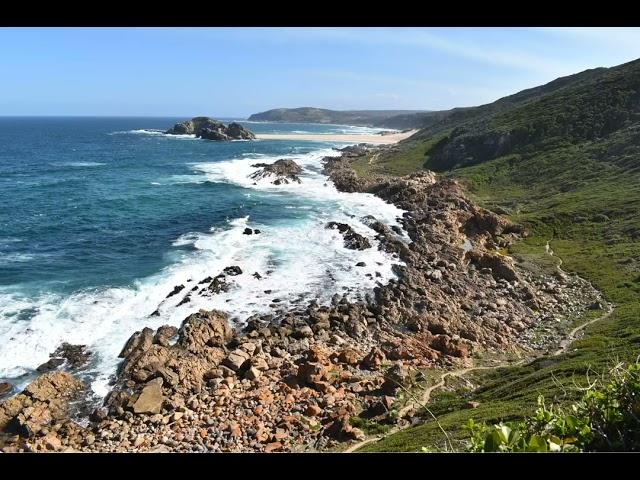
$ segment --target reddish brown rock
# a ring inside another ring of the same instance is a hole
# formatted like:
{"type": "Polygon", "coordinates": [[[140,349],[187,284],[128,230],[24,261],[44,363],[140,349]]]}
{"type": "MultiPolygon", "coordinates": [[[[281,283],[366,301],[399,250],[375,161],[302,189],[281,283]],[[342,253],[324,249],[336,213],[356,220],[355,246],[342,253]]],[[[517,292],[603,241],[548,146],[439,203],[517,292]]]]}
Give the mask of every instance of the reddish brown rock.
{"type": "Polygon", "coordinates": [[[362,357],[360,353],[356,350],[352,348],[347,348],[342,350],[339,354],[337,358],[340,363],[342,363],[355,366],[359,363],[362,357]]]}
{"type": "Polygon", "coordinates": [[[386,359],[384,354],[379,348],[375,347],[362,359],[360,366],[365,369],[372,370],[376,370],[380,368],[382,364],[386,359]]]}
{"type": "Polygon", "coordinates": [[[19,433],[26,437],[30,437],[54,422],[65,421],[67,417],[67,407],[68,401],[79,395],[84,388],[82,382],[66,372],[52,372],[40,376],[35,381],[28,385],[22,393],[11,398],[0,404],[0,431],[9,431],[19,433]]]}

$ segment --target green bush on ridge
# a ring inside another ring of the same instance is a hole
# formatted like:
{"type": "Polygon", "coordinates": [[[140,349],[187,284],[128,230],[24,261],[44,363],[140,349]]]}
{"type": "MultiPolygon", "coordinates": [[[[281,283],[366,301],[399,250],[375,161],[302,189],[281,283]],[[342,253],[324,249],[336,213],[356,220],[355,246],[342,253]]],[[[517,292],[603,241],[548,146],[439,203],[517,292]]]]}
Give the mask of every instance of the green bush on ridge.
{"type": "Polygon", "coordinates": [[[595,385],[590,387],[579,401],[571,405],[568,409],[553,405],[547,407],[542,396],[538,397],[538,407],[533,415],[521,421],[493,424],[477,424],[470,418],[465,428],[471,433],[466,451],[473,452],[571,452],[594,451],[640,451],[640,364],[636,363],[624,368],[614,368],[610,382],[599,389],[595,385]]]}

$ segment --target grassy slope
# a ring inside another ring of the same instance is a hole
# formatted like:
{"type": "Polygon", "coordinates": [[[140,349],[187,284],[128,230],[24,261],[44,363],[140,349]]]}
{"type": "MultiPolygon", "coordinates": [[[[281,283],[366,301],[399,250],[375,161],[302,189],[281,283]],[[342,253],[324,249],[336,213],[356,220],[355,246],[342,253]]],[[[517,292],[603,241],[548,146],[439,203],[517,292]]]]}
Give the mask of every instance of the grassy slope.
{"type": "MultiPolygon", "coordinates": [[[[624,129],[591,141],[564,143],[555,139],[526,153],[511,154],[472,166],[455,169],[444,174],[466,180],[472,197],[488,208],[507,212],[509,217],[528,226],[532,236],[510,248],[510,253],[518,259],[544,264],[548,259],[543,250],[549,238],[555,254],[562,258],[564,271],[575,272],[591,281],[617,308],[605,322],[598,322],[588,327],[583,338],[575,342],[568,353],[552,359],[540,359],[528,365],[475,374],[472,381],[481,386],[472,392],[463,390],[435,395],[429,407],[459,448],[466,434],[461,427],[472,417],[475,421],[496,421],[517,418],[533,411],[538,394],[559,402],[571,400],[578,396],[575,385],[584,385],[597,374],[605,372],[616,362],[634,360],[640,353],[640,236],[640,195],[640,157],[634,130],[624,129]],[[477,409],[465,409],[464,405],[470,399],[481,403],[477,409]]],[[[419,451],[421,447],[444,448],[444,436],[435,421],[427,421],[422,425],[394,434],[379,442],[365,446],[361,451],[419,451]]],[[[370,172],[394,174],[406,173],[408,166],[417,164],[413,144],[401,158],[401,169],[394,165],[392,159],[386,159],[387,165],[360,165],[359,174],[366,175],[370,172]]],[[[428,150],[423,158],[429,167],[428,150]]]]}
{"type": "Polygon", "coordinates": [[[373,162],[369,163],[369,157],[362,157],[351,165],[358,175],[364,176],[372,174],[382,174],[398,176],[406,175],[422,169],[426,159],[428,159],[428,153],[433,147],[443,136],[437,136],[431,139],[418,141],[409,145],[401,151],[393,154],[373,158],[373,162]]]}

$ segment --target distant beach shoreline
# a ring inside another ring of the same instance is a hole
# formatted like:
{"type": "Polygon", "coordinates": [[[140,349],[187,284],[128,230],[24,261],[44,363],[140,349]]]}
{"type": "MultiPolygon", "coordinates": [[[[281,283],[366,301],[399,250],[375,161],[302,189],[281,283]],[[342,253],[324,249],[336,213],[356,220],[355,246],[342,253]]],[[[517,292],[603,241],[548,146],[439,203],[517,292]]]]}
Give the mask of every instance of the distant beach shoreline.
{"type": "Polygon", "coordinates": [[[256,134],[256,138],[260,140],[286,140],[290,141],[294,140],[309,141],[349,142],[377,144],[393,144],[412,136],[418,130],[409,130],[411,131],[387,134],[383,135],[379,134],[292,134],[256,134]]]}

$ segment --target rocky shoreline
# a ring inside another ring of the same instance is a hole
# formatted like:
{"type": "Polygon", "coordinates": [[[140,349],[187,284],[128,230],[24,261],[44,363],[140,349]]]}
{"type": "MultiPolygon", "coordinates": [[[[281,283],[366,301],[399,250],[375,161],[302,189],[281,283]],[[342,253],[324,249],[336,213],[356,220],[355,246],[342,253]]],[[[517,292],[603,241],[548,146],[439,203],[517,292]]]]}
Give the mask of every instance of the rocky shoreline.
{"type": "MultiPolygon", "coordinates": [[[[72,413],[76,399],[81,398],[83,385],[69,373],[56,370],[43,374],[18,395],[0,403],[0,449],[6,452],[35,451],[128,452],[242,452],[323,451],[346,441],[361,439],[365,434],[350,424],[353,416],[389,423],[408,423],[416,412],[408,410],[401,419],[393,415],[399,389],[411,386],[425,368],[471,365],[473,353],[512,353],[516,355],[543,349],[534,332],[551,327],[562,317],[576,316],[601,300],[599,293],[581,278],[558,273],[550,275],[525,271],[501,252],[510,243],[527,234],[523,228],[471,203],[458,182],[438,179],[431,171],[405,177],[360,179],[350,167],[350,162],[369,152],[365,146],[343,148],[342,155],[325,159],[325,171],[341,191],[373,193],[407,211],[402,223],[412,242],[402,242],[394,231],[371,216],[367,220],[383,247],[405,263],[397,268],[398,279],[377,287],[363,302],[352,302],[336,293],[330,305],[311,304],[284,312],[250,317],[242,331],[233,330],[224,311],[201,311],[188,316],[179,329],[168,326],[136,332],[124,347],[116,384],[102,407],[93,412],[86,427],[74,421],[72,413]]],[[[333,224],[350,248],[373,248],[347,225],[333,224]]],[[[68,346],[55,359],[71,352],[82,359],[82,351],[68,346]]]]}

